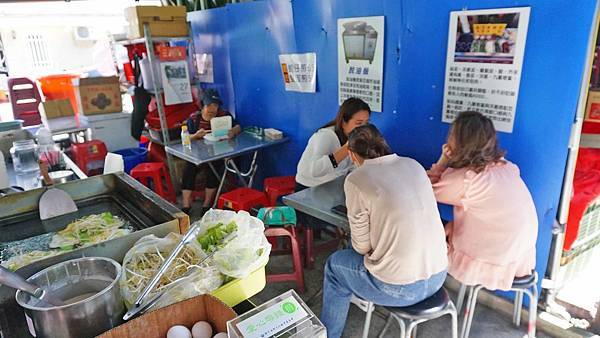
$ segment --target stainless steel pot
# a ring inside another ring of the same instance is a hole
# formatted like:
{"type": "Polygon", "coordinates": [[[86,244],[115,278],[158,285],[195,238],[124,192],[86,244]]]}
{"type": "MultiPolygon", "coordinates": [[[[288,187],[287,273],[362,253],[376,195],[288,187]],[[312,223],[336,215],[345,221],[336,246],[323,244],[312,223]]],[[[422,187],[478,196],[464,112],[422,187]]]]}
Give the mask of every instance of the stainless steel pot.
{"type": "Polygon", "coordinates": [[[94,337],[122,323],[122,318],[125,308],[119,289],[118,284],[122,271],[120,264],[110,258],[96,257],[86,257],[67,261],[54,265],[35,274],[26,280],[48,290],[68,304],[61,306],[48,306],[22,291],[17,291],[16,296],[17,303],[24,308],[30,332],[37,338],[44,337],[79,338],[94,337]]]}

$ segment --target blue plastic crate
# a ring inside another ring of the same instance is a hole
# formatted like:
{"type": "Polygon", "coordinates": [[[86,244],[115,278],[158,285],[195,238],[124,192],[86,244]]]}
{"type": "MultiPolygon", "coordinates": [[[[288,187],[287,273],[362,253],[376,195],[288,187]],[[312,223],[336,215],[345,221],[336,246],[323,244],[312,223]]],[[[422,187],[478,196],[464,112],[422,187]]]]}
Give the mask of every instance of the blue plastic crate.
{"type": "Polygon", "coordinates": [[[124,161],[124,168],[125,172],[129,174],[133,168],[139,164],[147,161],[148,150],[144,148],[127,148],[129,149],[124,149],[113,152],[122,156],[124,161]]]}

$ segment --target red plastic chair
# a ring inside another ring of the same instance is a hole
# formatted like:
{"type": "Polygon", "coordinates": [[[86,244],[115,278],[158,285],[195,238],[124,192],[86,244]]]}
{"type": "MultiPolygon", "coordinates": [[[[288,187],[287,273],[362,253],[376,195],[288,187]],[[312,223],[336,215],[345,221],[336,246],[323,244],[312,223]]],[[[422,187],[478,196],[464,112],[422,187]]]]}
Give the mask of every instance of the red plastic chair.
{"type": "Polygon", "coordinates": [[[302,261],[302,255],[295,227],[277,228],[265,228],[265,235],[269,240],[270,243],[277,242],[278,238],[286,237],[290,238],[293,267],[293,272],[289,273],[275,274],[267,274],[267,282],[283,282],[292,281],[296,283],[299,292],[303,293],[305,291],[304,272],[302,261]]]}
{"type": "Polygon", "coordinates": [[[249,188],[238,188],[236,189],[221,195],[218,200],[218,209],[230,209],[236,211],[244,210],[246,211],[250,211],[254,208],[266,207],[270,204],[265,194],[261,191],[249,188]]]}
{"type": "Polygon", "coordinates": [[[294,176],[284,176],[282,177],[274,177],[268,178],[264,180],[264,189],[270,204],[270,206],[275,206],[279,197],[291,194],[295,192],[296,181],[294,176]]]}
{"type": "Polygon", "coordinates": [[[8,88],[10,101],[12,106],[14,119],[20,119],[24,121],[23,125],[25,126],[38,125],[42,123],[39,111],[39,105],[41,102],[41,97],[35,82],[27,78],[10,78],[8,81],[8,88]]]}
{"type": "Polygon", "coordinates": [[[166,167],[163,163],[151,162],[149,163],[142,163],[133,168],[130,175],[135,179],[139,181],[145,186],[153,190],[160,196],[172,203],[176,203],[176,196],[169,173],[166,167]]]}

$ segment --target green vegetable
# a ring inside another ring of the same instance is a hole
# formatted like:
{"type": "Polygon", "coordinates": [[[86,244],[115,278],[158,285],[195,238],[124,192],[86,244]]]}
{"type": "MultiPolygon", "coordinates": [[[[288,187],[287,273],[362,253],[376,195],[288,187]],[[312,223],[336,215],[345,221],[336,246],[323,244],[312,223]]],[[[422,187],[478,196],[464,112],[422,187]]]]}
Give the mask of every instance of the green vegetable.
{"type": "Polygon", "coordinates": [[[210,228],[202,235],[198,236],[197,240],[200,245],[205,252],[211,253],[223,247],[223,240],[229,235],[237,230],[237,224],[233,221],[226,225],[220,223],[210,228]]]}
{"type": "Polygon", "coordinates": [[[64,245],[66,246],[62,246],[58,249],[60,249],[60,251],[70,251],[74,250],[74,245],[64,245]]]}
{"type": "Polygon", "coordinates": [[[101,214],[101,218],[108,224],[111,224],[115,222],[115,221],[112,214],[109,212],[105,212],[101,214]]]}

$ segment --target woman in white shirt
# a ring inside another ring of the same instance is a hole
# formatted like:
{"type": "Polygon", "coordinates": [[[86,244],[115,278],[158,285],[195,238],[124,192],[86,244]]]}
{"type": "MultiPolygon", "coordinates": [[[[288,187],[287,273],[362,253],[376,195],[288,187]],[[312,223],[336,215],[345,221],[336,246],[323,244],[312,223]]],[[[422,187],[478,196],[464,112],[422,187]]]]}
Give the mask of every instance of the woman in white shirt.
{"type": "Polygon", "coordinates": [[[328,259],[324,270],[323,307],[320,319],[326,327],[329,338],[336,338],[342,335],[352,295],[385,306],[410,306],[430,297],[441,288],[446,277],[447,263],[447,253],[444,230],[431,184],[424,168],[415,160],[393,154],[382,136],[375,126],[369,124],[356,128],[349,136],[349,157],[358,168],[347,177],[344,186],[351,236],[352,248],[335,252],[328,259]]]}
{"type": "Polygon", "coordinates": [[[296,178],[297,186],[297,191],[316,186],[333,180],[338,177],[346,175],[352,164],[348,158],[348,136],[352,130],[358,126],[368,123],[371,111],[369,105],[362,100],[357,98],[349,98],[342,103],[335,119],[321,128],[312,135],[298,165],[296,178]]]}

